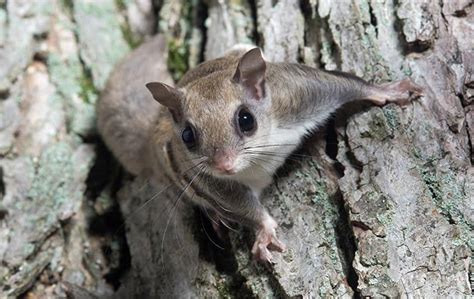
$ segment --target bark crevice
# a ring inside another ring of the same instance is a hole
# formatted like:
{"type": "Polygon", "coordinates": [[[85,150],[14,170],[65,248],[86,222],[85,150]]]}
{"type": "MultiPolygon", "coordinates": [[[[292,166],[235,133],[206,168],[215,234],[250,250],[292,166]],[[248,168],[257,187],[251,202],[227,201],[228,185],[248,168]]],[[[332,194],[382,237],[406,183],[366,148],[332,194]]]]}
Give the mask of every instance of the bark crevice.
{"type": "Polygon", "coordinates": [[[359,278],[355,269],[353,265],[355,254],[357,250],[355,239],[352,226],[349,218],[349,214],[342,195],[342,191],[338,190],[335,196],[335,199],[337,206],[340,219],[339,220],[339,224],[336,228],[337,242],[339,249],[342,253],[342,256],[341,260],[344,264],[345,271],[347,278],[347,282],[353,291],[355,298],[361,298],[360,290],[359,292],[358,287],[358,282],[359,278]]]}

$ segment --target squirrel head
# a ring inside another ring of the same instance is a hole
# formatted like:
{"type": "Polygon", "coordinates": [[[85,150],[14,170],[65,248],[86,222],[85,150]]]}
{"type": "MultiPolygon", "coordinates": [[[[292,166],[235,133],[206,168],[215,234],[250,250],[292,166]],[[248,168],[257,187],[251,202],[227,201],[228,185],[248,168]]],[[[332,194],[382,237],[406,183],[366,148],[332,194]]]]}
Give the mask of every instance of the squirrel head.
{"type": "Polygon", "coordinates": [[[277,125],[271,116],[271,95],[265,79],[266,69],[266,63],[259,48],[254,48],[243,55],[237,64],[227,69],[215,72],[191,82],[183,88],[175,88],[162,83],[147,83],[147,87],[157,101],[168,108],[173,118],[175,130],[184,150],[188,151],[190,158],[196,161],[201,158],[205,159],[206,168],[210,174],[219,177],[234,178],[251,173],[267,173],[270,177],[276,168],[284,162],[285,158],[275,151],[279,136],[272,136],[273,128],[277,125]]]}

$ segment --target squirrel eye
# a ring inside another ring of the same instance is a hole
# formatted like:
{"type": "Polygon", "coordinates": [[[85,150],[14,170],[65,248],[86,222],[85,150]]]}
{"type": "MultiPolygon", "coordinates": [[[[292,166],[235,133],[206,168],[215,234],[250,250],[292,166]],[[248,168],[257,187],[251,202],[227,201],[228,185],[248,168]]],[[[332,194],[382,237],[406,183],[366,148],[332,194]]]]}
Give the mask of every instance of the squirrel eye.
{"type": "Polygon", "coordinates": [[[190,125],[187,125],[183,131],[182,134],[182,139],[185,144],[189,149],[195,146],[196,144],[196,139],[194,131],[190,125]]]}
{"type": "Polygon", "coordinates": [[[245,135],[251,135],[255,129],[256,127],[256,123],[254,117],[246,108],[242,108],[238,113],[238,115],[237,120],[240,132],[245,135]]]}

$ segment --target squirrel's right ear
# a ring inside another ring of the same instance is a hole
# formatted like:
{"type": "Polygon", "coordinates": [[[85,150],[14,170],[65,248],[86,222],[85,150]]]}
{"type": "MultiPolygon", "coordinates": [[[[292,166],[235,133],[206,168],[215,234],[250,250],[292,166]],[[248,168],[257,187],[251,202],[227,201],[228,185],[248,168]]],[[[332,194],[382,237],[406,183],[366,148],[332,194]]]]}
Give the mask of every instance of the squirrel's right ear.
{"type": "Polygon", "coordinates": [[[266,64],[264,60],[260,48],[253,48],[247,52],[243,55],[239,62],[236,70],[232,79],[233,82],[241,84],[249,93],[254,99],[258,100],[262,99],[265,95],[265,78],[266,64]]]}
{"type": "Polygon", "coordinates": [[[181,107],[181,100],[184,94],[179,90],[166,84],[159,82],[151,82],[146,84],[146,86],[151,93],[154,99],[163,105],[174,111],[179,111],[181,107]]]}

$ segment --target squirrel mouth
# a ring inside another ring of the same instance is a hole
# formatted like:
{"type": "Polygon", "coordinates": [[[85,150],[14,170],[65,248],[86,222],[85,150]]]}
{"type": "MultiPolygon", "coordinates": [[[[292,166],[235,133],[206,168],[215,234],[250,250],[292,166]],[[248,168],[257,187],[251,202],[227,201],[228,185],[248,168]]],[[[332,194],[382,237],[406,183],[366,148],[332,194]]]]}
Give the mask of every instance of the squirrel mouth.
{"type": "Polygon", "coordinates": [[[228,170],[216,170],[216,171],[218,174],[228,176],[236,174],[236,173],[235,169],[232,169],[228,170]]]}

